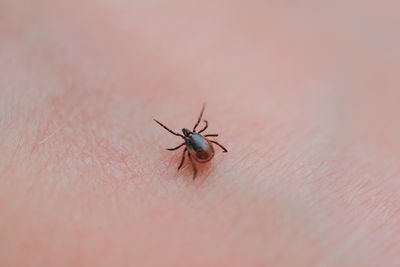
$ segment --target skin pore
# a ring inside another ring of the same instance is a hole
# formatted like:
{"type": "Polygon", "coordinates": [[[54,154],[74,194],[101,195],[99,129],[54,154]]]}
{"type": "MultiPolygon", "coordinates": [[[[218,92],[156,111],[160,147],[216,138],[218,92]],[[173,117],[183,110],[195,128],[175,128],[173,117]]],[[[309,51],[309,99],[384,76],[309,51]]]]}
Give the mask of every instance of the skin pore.
{"type": "Polygon", "coordinates": [[[62,1],[5,1],[0,2],[0,217],[0,266],[394,266],[399,264],[400,242],[399,192],[400,176],[399,75],[398,3],[386,4],[352,1],[284,3],[271,1],[143,1],[62,1]],[[182,142],[152,122],[155,117],[177,132],[184,127],[191,129],[203,102],[208,102],[205,117],[210,123],[208,132],[221,134],[217,139],[229,149],[229,153],[217,152],[212,161],[199,167],[196,180],[192,181],[192,170],[188,161],[177,173],[182,151],[171,152],[164,149],[182,142]]]}

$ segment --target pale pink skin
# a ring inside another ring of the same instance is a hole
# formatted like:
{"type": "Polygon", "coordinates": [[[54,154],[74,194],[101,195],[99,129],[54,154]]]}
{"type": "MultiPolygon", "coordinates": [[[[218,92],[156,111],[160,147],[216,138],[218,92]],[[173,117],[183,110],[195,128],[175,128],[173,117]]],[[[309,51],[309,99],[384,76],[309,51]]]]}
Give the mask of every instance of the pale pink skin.
{"type": "Polygon", "coordinates": [[[2,0],[0,8],[0,266],[338,266],[400,266],[400,126],[399,2],[342,0],[331,1],[180,1],[2,0]],[[153,122],[152,118],[159,118],[174,130],[192,126],[204,101],[208,104],[205,114],[210,123],[209,132],[221,134],[218,140],[229,149],[229,153],[217,153],[210,163],[200,165],[197,180],[192,180],[192,170],[188,161],[180,172],[176,170],[182,153],[164,150],[181,141],[170,135],[153,122]]]}

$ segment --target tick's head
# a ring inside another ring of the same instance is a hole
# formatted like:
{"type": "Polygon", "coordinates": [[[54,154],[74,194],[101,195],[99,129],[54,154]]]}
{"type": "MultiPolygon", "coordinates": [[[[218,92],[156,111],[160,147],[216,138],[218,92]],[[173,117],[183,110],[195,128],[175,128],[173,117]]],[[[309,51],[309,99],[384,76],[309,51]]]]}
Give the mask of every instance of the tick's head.
{"type": "Polygon", "coordinates": [[[186,128],[183,128],[182,131],[185,137],[187,137],[191,134],[192,134],[194,133],[186,128]]]}

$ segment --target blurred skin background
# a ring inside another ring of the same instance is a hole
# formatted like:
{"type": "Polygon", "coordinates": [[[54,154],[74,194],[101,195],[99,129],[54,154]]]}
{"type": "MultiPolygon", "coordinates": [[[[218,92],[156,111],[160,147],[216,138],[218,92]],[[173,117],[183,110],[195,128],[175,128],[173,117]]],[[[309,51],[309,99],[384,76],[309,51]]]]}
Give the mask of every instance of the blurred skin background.
{"type": "Polygon", "coordinates": [[[400,128],[399,124],[400,74],[399,2],[394,1],[100,1],[0,0],[0,266],[400,266],[400,128]],[[187,161],[183,170],[177,172],[181,152],[168,152],[164,148],[177,146],[180,141],[151,121],[155,117],[176,131],[194,125],[203,102],[208,102],[204,118],[210,122],[209,133],[220,133],[218,139],[230,152],[224,155],[216,147],[216,156],[210,163],[199,168],[198,178],[192,182],[192,171],[187,161]]]}

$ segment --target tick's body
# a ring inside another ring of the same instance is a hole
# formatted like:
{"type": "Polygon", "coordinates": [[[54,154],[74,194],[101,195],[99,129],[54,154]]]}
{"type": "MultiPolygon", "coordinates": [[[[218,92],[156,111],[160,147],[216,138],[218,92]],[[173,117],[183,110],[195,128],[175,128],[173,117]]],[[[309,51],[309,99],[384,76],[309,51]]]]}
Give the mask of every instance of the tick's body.
{"type": "Polygon", "coordinates": [[[185,145],[186,146],[184,150],[181,162],[178,168],[178,170],[182,167],[184,162],[186,153],[188,152],[188,156],[193,168],[194,172],[193,178],[194,180],[197,174],[197,169],[192,159],[199,163],[205,163],[211,160],[214,156],[215,152],[212,144],[216,144],[222,148],[224,152],[228,152],[227,149],[217,142],[212,140],[208,140],[207,137],[217,137],[219,134],[212,134],[202,135],[200,134],[208,128],[208,121],[204,120],[205,124],[204,128],[198,132],[195,131],[200,122],[204,111],[205,106],[203,104],[203,107],[197,122],[192,131],[185,128],[181,129],[183,134],[176,133],[171,130],[161,123],[159,121],[155,120],[158,124],[171,133],[184,139],[185,142],[174,148],[169,149],[167,150],[173,151],[185,145]]]}
{"type": "Polygon", "coordinates": [[[213,158],[214,154],[214,149],[211,143],[211,142],[201,135],[196,133],[191,133],[187,138],[186,136],[185,142],[187,149],[190,154],[196,161],[200,163],[204,163],[209,161],[213,158]]]}

